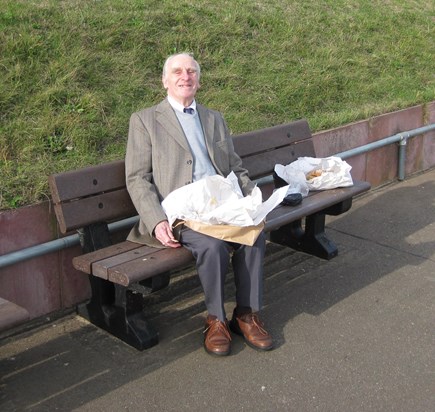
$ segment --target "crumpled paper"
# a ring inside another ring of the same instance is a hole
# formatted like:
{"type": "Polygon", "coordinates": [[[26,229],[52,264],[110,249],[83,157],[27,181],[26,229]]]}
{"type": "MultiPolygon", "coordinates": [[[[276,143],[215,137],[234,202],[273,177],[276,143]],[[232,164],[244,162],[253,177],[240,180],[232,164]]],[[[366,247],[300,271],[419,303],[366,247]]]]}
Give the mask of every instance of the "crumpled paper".
{"type": "Polygon", "coordinates": [[[302,178],[302,174],[305,181],[306,187],[310,190],[324,190],[352,186],[353,182],[350,172],[351,166],[339,157],[332,156],[325,158],[301,157],[295,161],[286,166],[278,165],[274,166],[276,174],[291,185],[299,185],[303,188],[301,184],[302,178]],[[321,175],[308,179],[306,178],[312,171],[320,171],[321,175]]]}
{"type": "Polygon", "coordinates": [[[244,197],[235,174],[231,172],[227,178],[217,175],[209,176],[173,191],[161,203],[171,225],[178,219],[186,221],[190,220],[210,224],[225,224],[235,226],[255,226],[263,222],[269,212],[281,203],[289,186],[284,186],[273,193],[267,201],[263,202],[261,190],[256,186],[250,195],[244,197]]]}
{"type": "Polygon", "coordinates": [[[307,196],[309,192],[309,188],[307,182],[306,176],[302,171],[298,169],[293,166],[294,162],[285,166],[280,164],[276,164],[274,170],[277,175],[285,181],[289,185],[288,187],[287,194],[297,193],[301,193],[303,197],[307,196]]]}

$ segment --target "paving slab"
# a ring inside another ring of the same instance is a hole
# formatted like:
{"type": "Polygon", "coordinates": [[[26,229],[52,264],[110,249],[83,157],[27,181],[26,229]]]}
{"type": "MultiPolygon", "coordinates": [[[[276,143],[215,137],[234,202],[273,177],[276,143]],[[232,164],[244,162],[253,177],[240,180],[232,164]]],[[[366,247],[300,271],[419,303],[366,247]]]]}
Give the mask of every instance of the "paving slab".
{"type": "MultiPolygon", "coordinates": [[[[339,256],[327,261],[272,244],[268,244],[265,269],[265,305],[263,316],[276,342],[275,350],[263,353],[246,346],[239,336],[233,336],[232,355],[222,358],[211,357],[202,349],[202,328],[205,314],[200,285],[193,270],[179,272],[169,289],[149,298],[149,315],[160,331],[160,344],[140,353],[73,314],[0,341],[0,411],[6,411],[333,411],[434,411],[435,404],[435,169],[425,173],[370,192],[356,200],[351,210],[344,215],[327,219],[327,234],[339,245],[339,256]]],[[[234,306],[232,279],[230,275],[226,287],[229,314],[234,306]]]]}

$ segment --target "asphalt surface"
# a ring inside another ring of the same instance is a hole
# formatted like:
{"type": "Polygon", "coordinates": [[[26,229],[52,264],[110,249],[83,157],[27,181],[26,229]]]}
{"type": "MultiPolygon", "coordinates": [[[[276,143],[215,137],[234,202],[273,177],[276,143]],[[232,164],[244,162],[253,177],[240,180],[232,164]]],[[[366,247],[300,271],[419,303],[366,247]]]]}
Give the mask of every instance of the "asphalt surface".
{"type": "MultiPolygon", "coordinates": [[[[140,353],[73,314],[5,338],[0,343],[0,411],[9,411],[339,411],[435,411],[435,174],[434,170],[370,192],[356,200],[351,210],[343,215],[328,219],[327,234],[339,247],[339,255],[329,262],[269,243],[267,250],[263,317],[277,344],[273,351],[262,353],[249,348],[239,336],[234,336],[231,355],[223,358],[211,357],[202,348],[202,329],[205,312],[200,288],[193,270],[180,272],[164,292],[149,298],[149,316],[160,332],[160,344],[140,353]]],[[[234,306],[232,280],[230,275],[227,286],[228,314],[234,306]]]]}

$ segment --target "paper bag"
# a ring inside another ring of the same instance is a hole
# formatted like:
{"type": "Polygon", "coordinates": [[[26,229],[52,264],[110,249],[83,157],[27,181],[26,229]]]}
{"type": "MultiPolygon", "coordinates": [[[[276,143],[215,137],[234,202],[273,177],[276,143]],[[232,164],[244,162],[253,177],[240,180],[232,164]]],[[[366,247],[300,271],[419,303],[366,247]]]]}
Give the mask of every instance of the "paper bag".
{"type": "Polygon", "coordinates": [[[264,221],[255,226],[246,226],[222,225],[212,225],[195,221],[190,221],[188,220],[183,223],[191,229],[206,235],[219,239],[227,241],[251,246],[254,244],[264,227],[264,221]]]}

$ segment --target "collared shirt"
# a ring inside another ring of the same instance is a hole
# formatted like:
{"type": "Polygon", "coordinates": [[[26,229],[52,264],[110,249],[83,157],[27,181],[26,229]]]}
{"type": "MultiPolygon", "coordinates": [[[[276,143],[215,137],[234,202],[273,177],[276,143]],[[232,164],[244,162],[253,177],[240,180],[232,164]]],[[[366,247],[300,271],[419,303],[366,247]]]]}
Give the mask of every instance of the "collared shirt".
{"type": "MultiPolygon", "coordinates": [[[[172,107],[176,110],[180,112],[183,112],[184,106],[174,99],[172,97],[168,96],[168,101],[172,107]]],[[[194,109],[195,113],[196,111],[196,102],[197,101],[193,100],[190,106],[187,107],[194,109]]]]}

